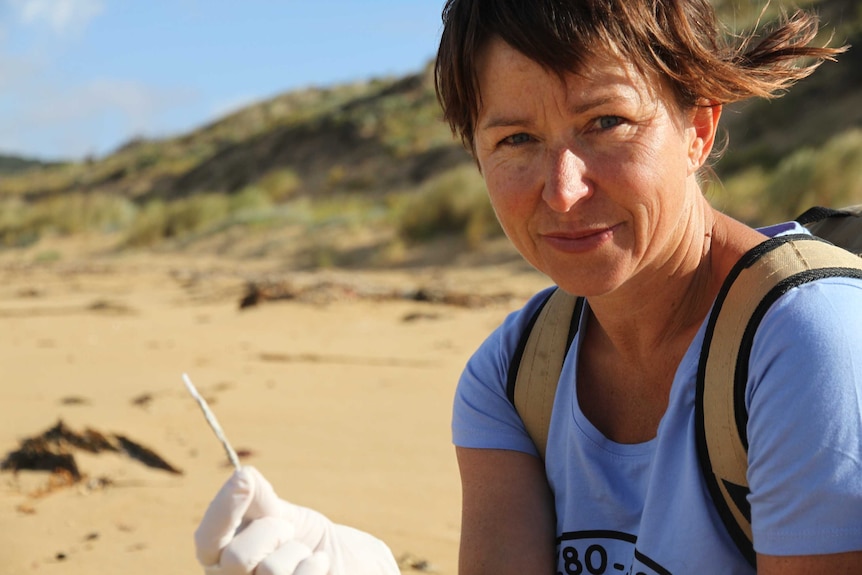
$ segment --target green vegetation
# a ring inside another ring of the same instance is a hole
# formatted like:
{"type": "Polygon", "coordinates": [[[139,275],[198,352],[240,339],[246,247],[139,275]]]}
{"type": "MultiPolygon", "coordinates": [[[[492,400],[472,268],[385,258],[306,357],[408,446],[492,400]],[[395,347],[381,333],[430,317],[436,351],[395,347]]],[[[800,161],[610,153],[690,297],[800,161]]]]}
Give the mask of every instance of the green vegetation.
{"type": "Polygon", "coordinates": [[[0,175],[5,175],[19,173],[38,168],[56,166],[60,163],[52,162],[44,162],[32,159],[24,158],[18,156],[0,155],[0,175]]]}
{"type": "Polygon", "coordinates": [[[468,247],[478,250],[483,240],[503,234],[486,196],[484,183],[475,166],[465,165],[444,173],[430,180],[412,195],[403,196],[394,210],[399,237],[410,243],[421,243],[442,235],[457,235],[464,238],[468,247]]]}
{"type": "MultiPolygon", "coordinates": [[[[423,243],[456,239],[466,249],[479,249],[485,241],[501,234],[474,163],[441,120],[430,65],[413,75],[289,93],[255,104],[187,134],[163,140],[134,138],[107,156],[74,163],[50,164],[16,158],[0,158],[0,250],[36,245],[42,238],[105,233],[117,249],[210,249],[252,256],[299,250],[304,266],[383,265],[406,262],[423,243]]],[[[781,99],[728,106],[721,120],[729,135],[729,146],[715,168],[718,182],[707,187],[708,196],[719,208],[755,226],[788,218],[814,204],[840,205],[862,203],[862,55],[862,49],[852,49],[835,63],[828,63],[781,99]]],[[[835,34],[834,44],[862,45],[862,9],[855,0],[801,0],[797,5],[814,5],[835,34]]],[[[749,29],[760,16],[764,1],[716,0],[716,5],[734,32],[749,29]]],[[[773,1],[764,18],[769,18],[787,2],[773,1]]]]}
{"type": "Polygon", "coordinates": [[[51,197],[38,202],[28,202],[16,197],[0,199],[0,247],[23,247],[33,244],[46,234],[65,236],[89,232],[108,233],[126,229],[135,221],[137,208],[127,199],[102,193],[77,193],[51,197]]]}
{"type": "Polygon", "coordinates": [[[781,221],[791,219],[813,205],[840,206],[862,203],[862,129],[852,129],[831,138],[820,148],[806,147],[796,150],[772,168],[755,165],[736,173],[725,181],[724,185],[712,188],[712,200],[725,211],[745,221],[756,223],[781,221]]]}

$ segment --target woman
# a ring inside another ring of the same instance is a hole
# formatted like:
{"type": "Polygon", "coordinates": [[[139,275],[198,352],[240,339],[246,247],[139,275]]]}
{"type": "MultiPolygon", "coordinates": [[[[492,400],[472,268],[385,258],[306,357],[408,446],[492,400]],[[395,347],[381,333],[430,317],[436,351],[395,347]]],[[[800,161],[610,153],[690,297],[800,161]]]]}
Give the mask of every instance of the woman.
{"type": "MultiPolygon", "coordinates": [[[[704,0],[448,0],[437,66],[437,87],[447,120],[473,153],[502,226],[521,254],[565,291],[586,297],[586,309],[560,379],[544,463],[506,395],[506,373],[519,339],[546,293],[539,294],[490,336],[466,366],[456,395],[453,430],[463,487],[461,574],[588,573],[754,573],[723,528],[698,468],[694,432],[694,381],[705,319],[727,275],[741,257],[781,228],[756,231],[712,209],[698,185],[712,149],[723,104],[754,96],[771,97],[841,50],[809,47],[817,28],[813,16],[796,14],[755,45],[733,50],[721,44],[709,3],[704,0]],[[809,67],[792,67],[800,57],[814,58],[809,67]]],[[[758,573],[862,573],[862,394],[861,281],[821,280],[790,291],[773,306],[761,324],[752,351],[747,393],[750,499],[758,573]]],[[[233,477],[216,498],[197,533],[200,562],[233,573],[271,573],[398,573],[383,543],[278,500],[266,482],[250,469],[233,477]],[[265,522],[283,523],[281,539],[272,535],[265,522]],[[234,538],[236,525],[261,517],[234,538]],[[308,516],[320,535],[306,536],[308,516]]]]}

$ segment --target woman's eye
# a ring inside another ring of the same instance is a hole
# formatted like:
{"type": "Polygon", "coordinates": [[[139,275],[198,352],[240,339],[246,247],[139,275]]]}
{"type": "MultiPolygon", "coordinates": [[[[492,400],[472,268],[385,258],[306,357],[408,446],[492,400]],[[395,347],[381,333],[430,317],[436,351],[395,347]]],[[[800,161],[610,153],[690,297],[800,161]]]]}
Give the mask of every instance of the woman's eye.
{"type": "Polygon", "coordinates": [[[508,145],[515,145],[515,146],[527,143],[531,141],[531,137],[525,133],[519,133],[506,137],[502,142],[503,144],[508,145]]]}
{"type": "Polygon", "coordinates": [[[603,130],[611,129],[619,125],[623,122],[623,118],[616,116],[603,116],[597,119],[598,127],[603,130]]]}

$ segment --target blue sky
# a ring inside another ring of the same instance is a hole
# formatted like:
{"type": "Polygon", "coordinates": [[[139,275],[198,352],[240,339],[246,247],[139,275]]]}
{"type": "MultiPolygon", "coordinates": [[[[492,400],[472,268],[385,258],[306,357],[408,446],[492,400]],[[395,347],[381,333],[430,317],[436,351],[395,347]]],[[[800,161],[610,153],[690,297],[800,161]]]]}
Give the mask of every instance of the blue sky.
{"type": "Polygon", "coordinates": [[[47,158],[81,158],[88,155],[102,156],[134,136],[165,137],[194,129],[238,107],[289,90],[415,72],[434,56],[439,38],[443,0],[0,0],[0,152],[47,158]]]}

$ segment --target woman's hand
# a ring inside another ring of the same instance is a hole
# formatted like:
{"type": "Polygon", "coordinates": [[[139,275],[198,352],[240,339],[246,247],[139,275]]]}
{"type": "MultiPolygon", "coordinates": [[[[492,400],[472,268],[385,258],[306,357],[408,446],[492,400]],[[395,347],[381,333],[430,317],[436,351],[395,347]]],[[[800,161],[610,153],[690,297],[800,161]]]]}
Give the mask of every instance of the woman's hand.
{"type": "Polygon", "coordinates": [[[399,575],[400,571],[389,549],[383,542],[364,532],[334,523],[314,510],[294,505],[278,498],[269,482],[253,467],[244,467],[232,475],[214,498],[195,533],[196,556],[208,575],[399,575]]]}

